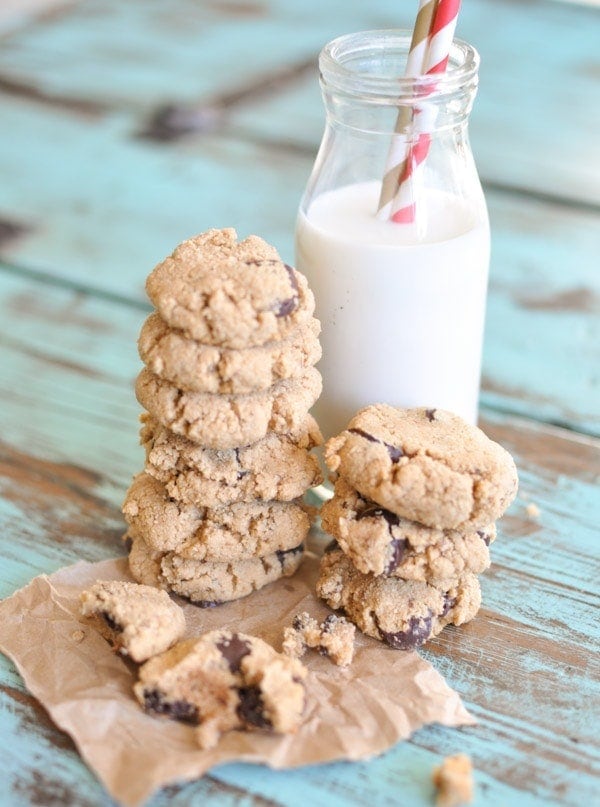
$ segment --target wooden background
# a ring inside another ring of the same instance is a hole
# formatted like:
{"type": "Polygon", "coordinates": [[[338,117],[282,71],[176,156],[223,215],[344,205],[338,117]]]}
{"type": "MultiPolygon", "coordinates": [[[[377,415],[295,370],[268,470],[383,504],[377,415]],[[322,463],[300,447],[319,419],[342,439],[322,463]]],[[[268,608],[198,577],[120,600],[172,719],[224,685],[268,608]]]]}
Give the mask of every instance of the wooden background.
{"type": "MultiPolygon", "coordinates": [[[[32,579],[81,558],[94,561],[121,553],[121,501],[132,474],[142,466],[132,382],[140,366],[134,342],[148,308],[142,287],[147,273],[178,241],[211,226],[235,226],[242,236],[255,231],[276,244],[285,260],[292,261],[294,217],[324,125],[316,71],[317,51],[332,36],[364,28],[410,26],[416,3],[384,0],[356,4],[341,0],[130,0],[31,0],[0,5],[0,584],[4,597],[32,579]]],[[[197,783],[165,789],[151,805],[423,805],[431,803],[430,770],[446,754],[464,750],[474,758],[480,805],[590,805],[598,792],[598,608],[600,485],[600,265],[599,10],[589,6],[543,0],[465,0],[456,33],[481,51],[480,93],[472,117],[472,142],[490,207],[493,251],[484,356],[483,426],[514,454],[521,473],[520,496],[502,522],[490,572],[483,578],[484,608],[476,621],[459,630],[448,629],[423,652],[462,695],[480,725],[459,731],[430,726],[370,764],[339,764],[283,773],[241,765],[222,766],[197,783]],[[530,501],[542,511],[536,519],[526,514],[530,501]]],[[[0,743],[3,777],[1,805],[105,805],[111,802],[75,750],[26,691],[12,665],[0,656],[0,743]]]]}

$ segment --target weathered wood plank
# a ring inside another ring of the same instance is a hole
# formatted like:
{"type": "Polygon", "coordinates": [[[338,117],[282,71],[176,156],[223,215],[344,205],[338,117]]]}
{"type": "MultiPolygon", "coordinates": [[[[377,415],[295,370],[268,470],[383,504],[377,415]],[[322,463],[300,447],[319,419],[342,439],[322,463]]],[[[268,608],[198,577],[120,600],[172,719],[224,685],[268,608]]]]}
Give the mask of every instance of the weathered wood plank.
{"type": "MultiPolygon", "coordinates": [[[[0,185],[0,217],[7,222],[0,243],[0,257],[68,280],[136,300],[144,300],[143,283],[148,270],[180,240],[210,226],[234,225],[242,235],[256,231],[276,244],[287,261],[293,259],[293,223],[299,198],[310,169],[311,158],[269,146],[209,136],[189,143],[180,142],[168,148],[121,139],[126,123],[122,117],[100,122],[38,109],[14,100],[4,102],[3,109],[13,136],[0,154],[6,182],[0,185]],[[25,153],[20,144],[31,130],[44,132],[43,143],[25,153]],[[69,171],[63,166],[65,144],[69,144],[69,171]],[[86,176],[85,186],[74,185],[71,176],[86,176]]],[[[490,190],[488,197],[493,233],[493,249],[484,364],[486,403],[598,433],[600,428],[600,384],[594,368],[598,364],[600,287],[597,263],[600,246],[599,216],[560,205],[490,190]]]]}
{"type": "MultiPolygon", "coordinates": [[[[484,608],[475,622],[459,630],[447,630],[425,651],[478,715],[480,726],[459,732],[430,727],[378,760],[362,765],[338,765],[284,774],[235,765],[216,769],[213,777],[236,788],[230,802],[246,791],[278,804],[295,805],[308,796],[318,804],[392,803],[400,792],[406,805],[426,805],[430,797],[429,772],[438,755],[466,749],[475,758],[483,804],[580,804],[593,799],[598,761],[593,705],[598,695],[598,629],[591,610],[597,602],[599,570],[595,557],[600,465],[599,442],[501,415],[489,416],[485,422],[491,434],[513,451],[521,472],[521,496],[501,525],[501,535],[492,550],[496,565],[483,579],[484,608]],[[533,500],[542,510],[538,521],[527,516],[524,507],[533,500]]],[[[3,411],[1,480],[0,593],[6,595],[41,571],[49,572],[80,557],[96,559],[117,554],[122,523],[118,506],[131,473],[141,467],[142,455],[137,443],[137,410],[130,382],[138,365],[134,343],[142,312],[60,288],[2,275],[3,353],[0,405],[3,411]]],[[[10,689],[0,695],[2,736],[13,794],[31,794],[39,764],[23,769],[25,747],[53,774],[36,782],[45,797],[70,799],[75,792],[84,804],[104,803],[101,790],[71,753],[64,754],[65,737],[43,725],[39,732],[27,698],[15,702],[14,691],[23,687],[7,663],[0,665],[0,681],[10,689]]],[[[181,804],[205,800],[221,804],[222,791],[205,781],[175,791],[181,804]]]]}
{"type": "MultiPolygon", "coordinates": [[[[222,123],[212,112],[226,96],[232,123],[265,138],[316,146],[322,127],[323,116],[315,74],[303,80],[298,90],[285,91],[266,103],[257,103],[256,87],[270,82],[275,72],[316,59],[317,51],[329,38],[355,29],[411,26],[414,5],[388,1],[350,6],[342,0],[331,0],[326,4],[311,0],[299,6],[291,0],[272,2],[196,2],[185,0],[154,6],[150,14],[145,4],[98,1],[79,4],[69,13],[12,35],[0,54],[0,78],[30,96],[62,103],[88,103],[103,108],[128,108],[146,115],[166,104],[189,105],[200,110],[194,119],[200,130],[222,123]],[[236,111],[245,87],[251,88],[251,105],[236,111]]],[[[590,124],[590,112],[599,105],[597,41],[600,36],[600,14],[597,9],[536,0],[516,5],[508,0],[473,0],[462,8],[456,35],[475,43],[482,55],[481,90],[472,119],[472,136],[482,175],[487,181],[580,201],[600,204],[600,177],[595,148],[595,127],[590,124]]]]}

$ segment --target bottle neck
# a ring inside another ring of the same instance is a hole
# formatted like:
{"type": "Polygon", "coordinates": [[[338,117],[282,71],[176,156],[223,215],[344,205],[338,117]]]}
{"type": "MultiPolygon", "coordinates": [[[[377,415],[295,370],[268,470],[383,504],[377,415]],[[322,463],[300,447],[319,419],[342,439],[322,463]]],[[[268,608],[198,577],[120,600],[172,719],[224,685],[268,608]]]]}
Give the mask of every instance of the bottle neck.
{"type": "Polygon", "coordinates": [[[462,129],[466,127],[477,89],[479,56],[469,44],[457,40],[451,45],[446,73],[422,76],[405,76],[411,34],[402,31],[384,30],[361,32],[344,36],[329,43],[320,54],[319,62],[322,93],[330,124],[357,130],[367,135],[388,134],[395,132],[409,134],[417,122],[420,130],[426,128],[431,135],[450,129],[462,129]]]}

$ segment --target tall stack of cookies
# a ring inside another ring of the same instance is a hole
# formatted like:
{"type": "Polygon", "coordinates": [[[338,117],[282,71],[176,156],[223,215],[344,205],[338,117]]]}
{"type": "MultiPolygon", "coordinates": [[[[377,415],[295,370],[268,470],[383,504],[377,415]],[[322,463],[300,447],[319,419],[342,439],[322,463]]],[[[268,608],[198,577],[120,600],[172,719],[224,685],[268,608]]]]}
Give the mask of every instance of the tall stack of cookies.
{"type": "Polygon", "coordinates": [[[147,277],[146,290],[156,309],[142,326],[138,346],[145,366],[136,382],[136,397],[146,411],[142,418],[141,439],[147,453],[144,471],[134,478],[123,505],[131,546],[129,560],[131,572],[137,581],[165,588],[205,606],[240,598],[276,579],[293,574],[299,566],[310,521],[301,499],[306,489],[322,481],[317,460],[309,451],[323,440],[309,411],[321,392],[321,377],[313,365],[320,359],[319,322],[313,317],[314,299],[303,276],[282,262],[276,250],[255,235],[238,243],[234,229],[211,230],[182,244],[147,277]]]}
{"type": "Polygon", "coordinates": [[[472,619],[480,608],[481,596],[477,575],[490,566],[489,546],[496,536],[495,523],[515,497],[518,483],[515,464],[509,453],[479,430],[455,415],[439,409],[398,409],[385,405],[373,405],[358,412],[344,432],[328,441],[325,448],[326,464],[337,476],[333,498],[321,508],[322,528],[334,537],[322,560],[317,592],[333,609],[340,609],[365,633],[402,650],[416,648],[450,624],[460,625],[472,619]]]}

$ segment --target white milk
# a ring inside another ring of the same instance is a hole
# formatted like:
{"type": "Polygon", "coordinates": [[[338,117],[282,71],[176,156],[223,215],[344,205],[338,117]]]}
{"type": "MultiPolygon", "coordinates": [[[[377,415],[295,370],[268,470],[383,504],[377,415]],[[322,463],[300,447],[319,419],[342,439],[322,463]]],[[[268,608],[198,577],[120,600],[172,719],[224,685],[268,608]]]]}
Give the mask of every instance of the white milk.
{"type": "Polygon", "coordinates": [[[438,191],[429,191],[421,202],[420,238],[417,244],[414,226],[379,221],[375,216],[380,184],[372,181],[343,187],[320,195],[310,205],[306,215],[301,210],[297,224],[296,261],[298,269],[306,275],[316,297],[317,315],[322,323],[323,358],[319,366],[325,387],[314,412],[326,438],[342,430],[356,410],[369,403],[383,402],[398,406],[422,406],[446,408],[476,423],[490,245],[489,227],[484,209],[469,210],[463,201],[438,191]]]}

